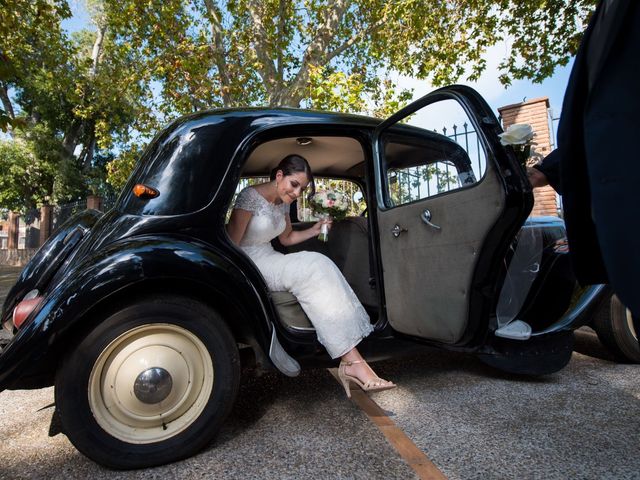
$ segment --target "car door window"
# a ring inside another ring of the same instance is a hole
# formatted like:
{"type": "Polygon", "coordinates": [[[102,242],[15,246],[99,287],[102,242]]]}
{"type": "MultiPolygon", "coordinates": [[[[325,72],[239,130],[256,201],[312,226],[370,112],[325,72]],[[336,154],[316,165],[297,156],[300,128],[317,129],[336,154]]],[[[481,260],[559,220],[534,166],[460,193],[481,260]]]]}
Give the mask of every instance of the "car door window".
{"type": "Polygon", "coordinates": [[[451,99],[434,105],[430,105],[410,118],[408,123],[420,125],[421,129],[391,128],[381,136],[383,148],[383,160],[382,165],[385,177],[385,203],[387,207],[398,206],[450,192],[476,184],[483,176],[486,170],[486,154],[476,132],[459,104],[451,99]]]}

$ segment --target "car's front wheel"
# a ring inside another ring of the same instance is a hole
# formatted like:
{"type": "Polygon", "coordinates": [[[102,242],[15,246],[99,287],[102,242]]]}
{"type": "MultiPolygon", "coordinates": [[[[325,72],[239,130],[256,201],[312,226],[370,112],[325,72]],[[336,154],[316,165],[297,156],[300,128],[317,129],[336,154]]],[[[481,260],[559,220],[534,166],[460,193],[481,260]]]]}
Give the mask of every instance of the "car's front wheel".
{"type": "Polygon", "coordinates": [[[638,332],[636,332],[634,327],[631,312],[620,301],[616,295],[613,295],[610,300],[595,315],[592,325],[600,340],[615,356],[619,361],[634,363],[640,363],[640,345],[638,341],[638,332]]]}
{"type": "Polygon", "coordinates": [[[240,364],[236,343],[224,321],[213,311],[201,303],[178,297],[148,299],[122,309],[110,315],[93,330],[69,353],[57,374],[55,391],[56,405],[64,432],[79,451],[95,461],[111,468],[125,469],[147,467],[171,462],[194,454],[210,442],[233,405],[237,392],[240,375],[240,364]]]}

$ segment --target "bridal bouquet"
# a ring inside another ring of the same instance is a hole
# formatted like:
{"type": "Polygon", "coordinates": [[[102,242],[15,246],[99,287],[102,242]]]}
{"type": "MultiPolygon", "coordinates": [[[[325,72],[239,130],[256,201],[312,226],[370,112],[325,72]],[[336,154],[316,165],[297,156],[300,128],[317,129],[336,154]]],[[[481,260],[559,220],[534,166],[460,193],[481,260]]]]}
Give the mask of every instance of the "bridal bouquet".
{"type": "MultiPolygon", "coordinates": [[[[348,198],[344,193],[333,190],[317,191],[310,200],[310,206],[316,216],[324,219],[332,217],[336,220],[340,220],[345,218],[349,207],[348,198]]],[[[321,232],[318,237],[319,241],[328,242],[328,226],[324,223],[321,227],[321,232]]]]}
{"type": "Polygon", "coordinates": [[[507,130],[499,135],[501,144],[503,145],[512,147],[520,164],[524,167],[526,167],[526,163],[530,156],[533,137],[535,135],[530,124],[513,124],[507,128],[507,130]]]}

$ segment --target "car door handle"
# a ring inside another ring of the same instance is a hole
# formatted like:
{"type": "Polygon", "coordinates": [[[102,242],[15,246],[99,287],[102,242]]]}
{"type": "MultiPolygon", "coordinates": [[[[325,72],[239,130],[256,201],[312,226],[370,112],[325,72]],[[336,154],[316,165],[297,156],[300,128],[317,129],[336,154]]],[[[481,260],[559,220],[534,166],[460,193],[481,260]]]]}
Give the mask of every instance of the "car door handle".
{"type": "Polygon", "coordinates": [[[401,233],[409,231],[405,228],[401,228],[397,223],[391,230],[392,233],[396,238],[400,236],[401,233]]]}
{"type": "Polygon", "coordinates": [[[430,211],[431,210],[425,209],[421,214],[421,218],[424,223],[433,228],[437,230],[441,230],[441,227],[431,222],[432,215],[430,211]]]}

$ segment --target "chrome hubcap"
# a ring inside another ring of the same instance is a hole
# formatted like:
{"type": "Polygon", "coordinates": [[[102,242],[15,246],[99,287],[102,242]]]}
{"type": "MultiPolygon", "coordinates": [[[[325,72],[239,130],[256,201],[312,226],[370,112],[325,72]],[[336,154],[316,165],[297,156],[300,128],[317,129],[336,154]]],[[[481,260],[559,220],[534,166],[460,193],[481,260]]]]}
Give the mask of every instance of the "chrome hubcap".
{"type": "Polygon", "coordinates": [[[90,407],[96,421],[109,435],[129,443],[144,444],[162,441],[176,435],[187,428],[197,420],[206,406],[213,389],[214,379],[213,361],[207,348],[197,336],[185,328],[173,324],[157,323],[139,326],[123,333],[111,342],[96,359],[89,379],[88,398],[90,407]]]}
{"type": "Polygon", "coordinates": [[[172,378],[168,371],[160,367],[154,367],[146,370],[139,374],[134,384],[134,394],[140,401],[146,404],[155,404],[160,402],[167,398],[171,391],[173,384],[172,378]]]}

